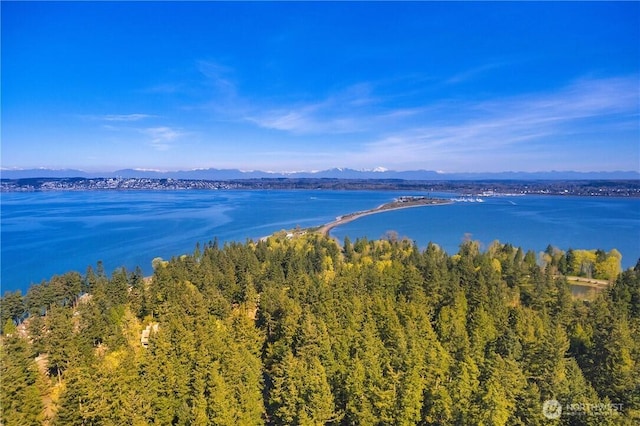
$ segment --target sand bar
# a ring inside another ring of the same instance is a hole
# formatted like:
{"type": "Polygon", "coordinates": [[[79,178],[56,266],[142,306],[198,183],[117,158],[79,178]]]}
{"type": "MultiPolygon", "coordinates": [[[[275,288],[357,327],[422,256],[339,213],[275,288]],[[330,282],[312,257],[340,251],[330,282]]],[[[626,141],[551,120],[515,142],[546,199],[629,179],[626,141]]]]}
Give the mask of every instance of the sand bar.
{"type": "Polygon", "coordinates": [[[401,197],[392,202],[381,205],[373,209],[352,213],[339,217],[334,221],[321,226],[317,231],[324,235],[328,236],[331,230],[336,227],[355,220],[365,216],[383,212],[408,208],[439,205],[452,204],[451,200],[421,197],[401,197]]]}

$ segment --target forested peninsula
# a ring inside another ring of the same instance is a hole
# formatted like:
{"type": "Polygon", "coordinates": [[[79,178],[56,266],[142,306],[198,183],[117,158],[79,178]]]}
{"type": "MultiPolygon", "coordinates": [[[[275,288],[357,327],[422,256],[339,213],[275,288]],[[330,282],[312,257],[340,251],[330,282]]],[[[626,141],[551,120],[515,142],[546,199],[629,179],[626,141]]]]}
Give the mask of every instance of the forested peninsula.
{"type": "Polygon", "coordinates": [[[259,242],[197,245],[193,253],[168,260],[155,259],[153,277],[143,277],[140,270],[106,273],[100,263],[83,274],[71,272],[31,287],[27,294],[7,293],[1,300],[2,322],[0,388],[2,425],[84,425],[88,424],[179,425],[535,425],[558,424],[636,425],[640,419],[640,265],[613,276],[608,286],[589,301],[572,298],[566,274],[603,273],[609,254],[594,253],[595,265],[586,255],[549,248],[542,256],[497,241],[482,251],[477,242],[467,241],[451,256],[432,243],[423,251],[410,241],[394,239],[337,242],[316,232],[293,236],[283,231],[259,242]]]}

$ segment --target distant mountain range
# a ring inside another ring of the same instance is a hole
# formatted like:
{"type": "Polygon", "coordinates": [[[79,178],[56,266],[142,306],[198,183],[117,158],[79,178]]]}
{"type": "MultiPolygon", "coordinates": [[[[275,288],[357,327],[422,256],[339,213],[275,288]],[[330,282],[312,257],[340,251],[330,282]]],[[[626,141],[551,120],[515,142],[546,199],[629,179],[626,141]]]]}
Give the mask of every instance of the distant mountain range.
{"type": "Polygon", "coordinates": [[[244,171],[236,169],[222,169],[210,168],[179,171],[160,171],[137,169],[126,169],[109,172],[92,173],[79,170],[67,169],[56,170],[52,169],[6,169],[0,170],[0,178],[5,179],[46,178],[72,178],[76,177],[87,178],[107,178],[111,177],[134,178],[210,180],[227,180],[273,178],[358,179],[391,179],[414,180],[439,180],[443,181],[454,180],[619,180],[640,179],[640,171],[586,172],[564,171],[532,172],[498,172],[476,173],[446,173],[426,170],[396,171],[383,169],[367,170],[358,170],[346,168],[336,168],[314,172],[282,172],[244,171]]]}

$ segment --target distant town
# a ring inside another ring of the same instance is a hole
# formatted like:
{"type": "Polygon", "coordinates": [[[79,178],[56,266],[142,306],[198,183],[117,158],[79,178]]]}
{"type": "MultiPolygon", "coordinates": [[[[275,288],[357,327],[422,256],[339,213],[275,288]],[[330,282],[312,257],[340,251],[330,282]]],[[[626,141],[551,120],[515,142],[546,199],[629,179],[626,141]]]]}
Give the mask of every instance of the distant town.
{"type": "Polygon", "coordinates": [[[640,180],[494,180],[464,181],[443,181],[384,179],[292,178],[268,178],[224,180],[176,179],[166,178],[44,178],[0,179],[0,192],[121,190],[270,190],[305,189],[344,190],[393,190],[437,192],[454,192],[458,194],[474,196],[521,195],[594,196],[603,197],[640,197],[640,180]]]}

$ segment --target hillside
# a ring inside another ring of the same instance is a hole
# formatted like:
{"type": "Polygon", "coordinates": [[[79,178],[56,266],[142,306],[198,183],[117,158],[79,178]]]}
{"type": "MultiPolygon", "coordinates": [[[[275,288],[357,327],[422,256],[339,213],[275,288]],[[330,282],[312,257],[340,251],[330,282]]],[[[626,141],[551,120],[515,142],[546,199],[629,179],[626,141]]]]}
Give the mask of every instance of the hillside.
{"type": "Polygon", "coordinates": [[[508,244],[494,243],[483,253],[475,241],[463,242],[458,253],[450,256],[431,243],[423,252],[408,240],[346,241],[341,247],[332,239],[310,233],[293,237],[284,232],[255,243],[197,246],[192,255],[154,261],[155,274],[146,280],[139,271],[118,270],[107,276],[100,263],[85,274],[69,273],[31,288],[25,297],[16,292],[2,297],[2,425],[50,424],[55,425],[105,424],[248,425],[388,424],[411,425],[542,425],[558,414],[555,424],[636,424],[640,419],[640,343],[636,337],[640,331],[640,269],[624,271],[590,303],[573,299],[564,276],[566,255],[551,250],[541,259],[508,244]]]}

